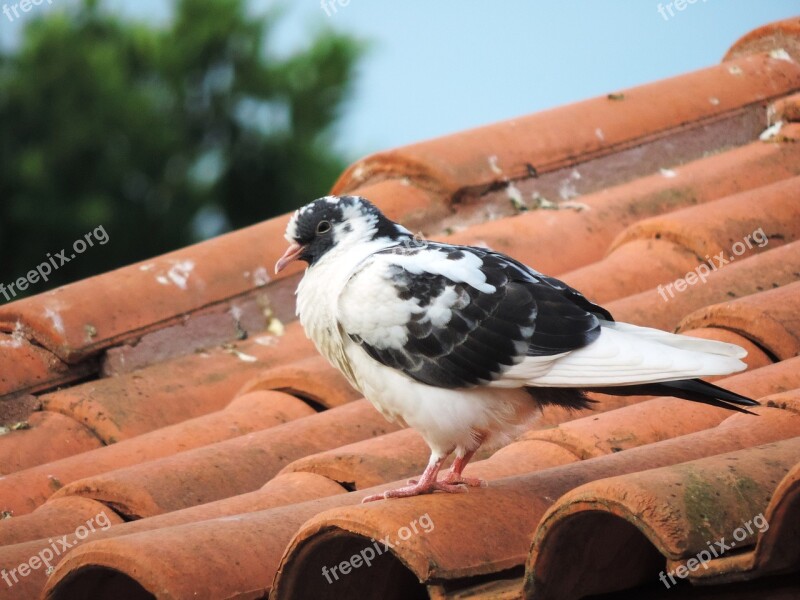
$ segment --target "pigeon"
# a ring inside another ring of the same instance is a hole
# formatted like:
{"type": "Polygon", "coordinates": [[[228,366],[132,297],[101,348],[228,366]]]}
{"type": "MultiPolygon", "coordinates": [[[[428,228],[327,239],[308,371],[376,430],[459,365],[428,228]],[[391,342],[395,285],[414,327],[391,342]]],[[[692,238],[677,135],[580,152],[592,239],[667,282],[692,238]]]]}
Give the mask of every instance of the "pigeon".
{"type": "Polygon", "coordinates": [[[540,273],[507,255],[484,248],[426,241],[389,219],[364,197],[343,195],[321,197],[294,212],[284,235],[290,246],[276,264],[276,274],[296,259],[308,263],[297,289],[297,314],[305,332],[323,356],[390,421],[416,429],[431,449],[430,460],[422,475],[402,487],[366,497],[364,501],[442,492],[454,493],[486,485],[484,481],[464,476],[463,470],[481,445],[500,445],[516,437],[548,404],[580,409],[590,406],[585,392],[668,395],[749,412],[737,406],[756,406],[758,402],[698,379],[745,370],[746,350],[733,344],[684,336],[615,321],[609,312],[563,282],[540,273]],[[439,479],[443,463],[454,452],[452,467],[439,479]]]}

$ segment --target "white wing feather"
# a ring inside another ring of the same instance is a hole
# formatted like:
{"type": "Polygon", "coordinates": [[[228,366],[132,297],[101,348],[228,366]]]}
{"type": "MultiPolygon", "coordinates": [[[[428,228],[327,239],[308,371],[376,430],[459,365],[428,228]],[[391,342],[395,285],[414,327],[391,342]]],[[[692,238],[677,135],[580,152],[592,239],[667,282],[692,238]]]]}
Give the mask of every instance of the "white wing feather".
{"type": "Polygon", "coordinates": [[[689,337],[623,323],[610,323],[604,322],[598,339],[588,346],[557,357],[532,357],[506,371],[501,379],[491,384],[500,387],[532,386],[565,387],[597,387],[652,383],[735,373],[745,369],[747,365],[739,359],[747,355],[745,350],[732,344],[689,337]]]}

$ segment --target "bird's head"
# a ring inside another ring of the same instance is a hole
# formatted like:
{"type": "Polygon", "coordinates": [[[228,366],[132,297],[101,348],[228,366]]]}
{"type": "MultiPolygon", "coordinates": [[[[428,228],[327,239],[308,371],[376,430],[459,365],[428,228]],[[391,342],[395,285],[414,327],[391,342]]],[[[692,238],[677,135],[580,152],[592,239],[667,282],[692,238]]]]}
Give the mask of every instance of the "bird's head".
{"type": "Polygon", "coordinates": [[[303,260],[311,266],[332,250],[345,250],[356,245],[379,241],[389,244],[412,237],[408,230],[385,217],[376,206],[364,198],[357,196],[327,196],[318,199],[297,210],[290,219],[285,234],[289,247],[275,265],[276,273],[284,269],[287,265],[295,260],[303,260]]]}

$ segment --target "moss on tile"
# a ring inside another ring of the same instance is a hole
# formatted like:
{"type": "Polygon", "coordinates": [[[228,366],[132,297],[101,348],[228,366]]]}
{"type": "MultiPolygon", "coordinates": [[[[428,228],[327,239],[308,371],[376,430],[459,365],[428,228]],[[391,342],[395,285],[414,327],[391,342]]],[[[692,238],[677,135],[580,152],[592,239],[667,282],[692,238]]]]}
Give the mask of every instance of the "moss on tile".
{"type": "Polygon", "coordinates": [[[737,522],[731,531],[721,530],[720,527],[726,527],[731,517],[739,514],[741,519],[747,520],[763,511],[762,501],[763,491],[759,483],[730,469],[726,472],[721,472],[716,478],[709,478],[707,473],[698,473],[690,466],[686,466],[685,473],[684,504],[688,521],[697,529],[697,533],[705,540],[711,541],[724,537],[730,537],[741,522],[737,522]],[[720,492],[724,490],[728,496],[727,488],[732,488],[737,492],[738,502],[729,503],[722,501],[720,492]]]}
{"type": "Polygon", "coordinates": [[[51,475],[49,477],[49,484],[51,488],[55,491],[57,491],[62,488],[64,484],[56,477],[51,475]]]}
{"type": "Polygon", "coordinates": [[[628,213],[634,216],[643,218],[653,216],[674,210],[691,206],[698,205],[698,200],[696,194],[691,188],[677,187],[669,187],[644,197],[635,202],[628,204],[628,213]]]}

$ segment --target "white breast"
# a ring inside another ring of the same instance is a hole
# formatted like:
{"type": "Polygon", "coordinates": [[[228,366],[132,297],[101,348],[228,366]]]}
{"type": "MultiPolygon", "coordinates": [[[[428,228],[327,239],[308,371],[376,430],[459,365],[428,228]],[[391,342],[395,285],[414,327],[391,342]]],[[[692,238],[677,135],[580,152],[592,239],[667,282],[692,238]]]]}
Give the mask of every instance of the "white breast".
{"type": "Polygon", "coordinates": [[[320,353],[342,372],[352,385],[361,391],[345,355],[343,335],[338,323],[338,310],[339,298],[352,275],[369,255],[390,245],[384,242],[364,243],[342,249],[333,248],[312,267],[308,268],[297,289],[297,314],[306,334],[314,343],[320,353]]]}

